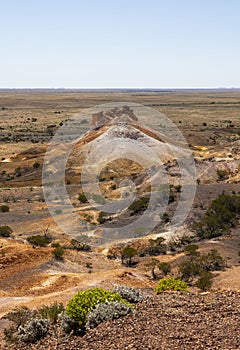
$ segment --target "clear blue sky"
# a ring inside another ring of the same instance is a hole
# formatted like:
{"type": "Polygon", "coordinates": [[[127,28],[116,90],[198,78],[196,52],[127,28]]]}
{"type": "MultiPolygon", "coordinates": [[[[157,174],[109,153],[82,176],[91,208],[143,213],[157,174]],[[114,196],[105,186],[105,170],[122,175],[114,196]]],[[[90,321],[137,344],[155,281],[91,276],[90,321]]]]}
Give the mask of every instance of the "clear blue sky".
{"type": "Polygon", "coordinates": [[[0,0],[0,88],[19,87],[73,87],[77,88],[132,87],[164,88],[175,87],[240,87],[240,0],[0,0]]]}

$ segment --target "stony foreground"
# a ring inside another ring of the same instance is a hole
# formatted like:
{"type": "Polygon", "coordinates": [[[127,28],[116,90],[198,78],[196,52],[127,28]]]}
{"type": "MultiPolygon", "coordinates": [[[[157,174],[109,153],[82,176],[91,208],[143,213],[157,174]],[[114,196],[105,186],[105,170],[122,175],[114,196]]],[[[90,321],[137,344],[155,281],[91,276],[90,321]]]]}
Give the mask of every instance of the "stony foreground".
{"type": "Polygon", "coordinates": [[[34,345],[16,344],[8,347],[9,349],[20,350],[46,350],[50,349],[65,350],[74,350],[78,349],[85,350],[123,350],[128,349],[143,350],[152,349],[156,350],[183,349],[208,349],[235,350],[240,349],[240,293],[234,292],[224,292],[200,295],[173,293],[165,293],[161,295],[150,298],[137,306],[133,315],[129,315],[123,318],[102,324],[82,337],[72,337],[68,338],[55,329],[51,329],[51,334],[34,345]]]}

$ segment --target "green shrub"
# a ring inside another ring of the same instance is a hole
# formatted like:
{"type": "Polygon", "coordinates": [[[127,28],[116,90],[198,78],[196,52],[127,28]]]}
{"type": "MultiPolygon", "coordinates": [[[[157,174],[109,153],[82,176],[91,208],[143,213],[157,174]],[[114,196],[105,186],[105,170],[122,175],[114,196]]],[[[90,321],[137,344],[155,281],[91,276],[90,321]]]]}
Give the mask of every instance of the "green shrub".
{"type": "Polygon", "coordinates": [[[0,212],[5,213],[5,212],[9,212],[9,206],[5,205],[1,205],[3,206],[0,206],[0,212]]]}
{"type": "Polygon", "coordinates": [[[58,215],[62,213],[62,210],[61,209],[57,209],[54,211],[56,215],[58,215]]]}
{"type": "Polygon", "coordinates": [[[52,251],[53,257],[57,260],[62,261],[63,259],[64,253],[65,253],[63,248],[60,246],[58,247],[57,247],[52,251]]]}
{"type": "Polygon", "coordinates": [[[8,343],[15,343],[17,340],[17,335],[16,328],[13,326],[8,327],[10,328],[5,328],[3,331],[4,337],[4,341],[8,343]]]}
{"type": "Polygon", "coordinates": [[[127,266],[131,267],[134,263],[132,259],[137,255],[137,250],[135,248],[127,246],[127,247],[124,248],[122,252],[121,258],[122,260],[122,264],[124,264],[124,262],[127,266]]]}
{"type": "Polygon", "coordinates": [[[211,288],[213,281],[213,277],[212,273],[208,272],[203,272],[200,276],[196,283],[196,286],[203,291],[207,291],[207,290],[211,289],[211,288]]]}
{"type": "Polygon", "coordinates": [[[62,303],[58,303],[56,302],[49,306],[43,306],[40,308],[38,310],[39,315],[44,319],[48,319],[51,323],[56,323],[58,319],[58,315],[64,312],[64,307],[62,303]]]}
{"type": "Polygon", "coordinates": [[[112,190],[116,190],[117,186],[116,184],[112,184],[111,187],[112,190]]]}
{"type": "Polygon", "coordinates": [[[169,272],[170,274],[171,269],[171,265],[169,263],[165,262],[162,262],[158,264],[158,266],[159,270],[166,276],[169,272]]]}
{"type": "Polygon", "coordinates": [[[13,232],[11,228],[8,226],[0,226],[0,237],[6,237],[6,238],[11,236],[12,231],[13,232]]]}
{"type": "Polygon", "coordinates": [[[165,212],[165,213],[161,215],[161,219],[163,222],[163,223],[167,224],[166,223],[170,222],[170,218],[168,213],[165,212]]]}
{"type": "Polygon", "coordinates": [[[49,237],[45,236],[38,235],[34,235],[29,237],[28,236],[27,241],[30,243],[35,246],[39,246],[44,247],[48,245],[51,241],[51,239],[49,237]]]}
{"type": "Polygon", "coordinates": [[[183,262],[182,262],[179,267],[179,271],[181,275],[181,279],[182,279],[187,282],[192,281],[194,277],[199,276],[202,270],[202,267],[199,261],[196,261],[188,260],[183,262]]]}
{"type": "Polygon", "coordinates": [[[41,164],[39,162],[35,162],[33,165],[34,170],[35,169],[39,168],[41,164]]]}
{"type": "Polygon", "coordinates": [[[135,213],[139,212],[147,208],[148,207],[149,199],[150,198],[144,197],[139,198],[141,199],[136,200],[133,202],[131,204],[128,208],[135,213]]]}
{"type": "Polygon", "coordinates": [[[228,178],[228,172],[226,170],[218,169],[217,171],[217,175],[219,180],[224,180],[228,178]]]}
{"type": "Polygon", "coordinates": [[[222,257],[218,252],[216,249],[212,249],[209,253],[204,254],[201,258],[201,262],[203,266],[204,270],[209,271],[224,270],[226,266],[226,264],[222,257]]]}
{"type": "Polygon", "coordinates": [[[56,248],[57,248],[61,246],[59,242],[54,242],[56,243],[52,243],[51,246],[51,247],[56,248]]]}
{"type": "Polygon", "coordinates": [[[80,235],[83,236],[79,238],[83,241],[79,241],[78,239],[72,239],[71,242],[71,246],[69,248],[74,250],[81,251],[91,251],[91,246],[84,242],[85,239],[86,241],[87,242],[89,238],[85,235],[80,235]]]}
{"type": "Polygon", "coordinates": [[[198,257],[201,254],[198,252],[199,246],[195,244],[190,244],[186,246],[185,245],[184,252],[184,253],[190,257],[190,258],[194,258],[194,259],[198,257]]]}
{"type": "Polygon", "coordinates": [[[164,243],[162,243],[166,240],[162,237],[158,237],[157,239],[149,239],[149,246],[144,249],[141,253],[142,256],[146,255],[155,256],[163,254],[166,254],[167,250],[167,245],[164,243]]]}
{"type": "Polygon", "coordinates": [[[174,187],[176,191],[177,192],[181,192],[182,188],[182,185],[175,185],[174,187]]]}
{"type": "Polygon", "coordinates": [[[201,255],[198,251],[198,246],[193,244],[185,247],[185,253],[188,259],[182,262],[179,267],[179,271],[182,279],[187,282],[191,282],[194,281],[196,286],[202,290],[206,290],[210,289],[212,282],[211,280],[213,277],[210,271],[221,270],[225,269],[225,262],[217,250],[212,250],[205,254],[201,255]],[[197,276],[199,278],[196,280],[197,276]]]}
{"type": "Polygon", "coordinates": [[[156,293],[159,294],[165,291],[188,291],[188,287],[186,283],[183,281],[179,279],[175,279],[171,277],[167,278],[165,278],[160,280],[156,286],[155,289],[156,293]]]}
{"type": "Polygon", "coordinates": [[[86,203],[88,200],[85,194],[84,193],[80,193],[78,197],[78,200],[82,203],[86,203]]]}
{"type": "Polygon", "coordinates": [[[106,220],[104,216],[105,214],[105,213],[101,211],[102,212],[99,212],[98,220],[99,224],[103,224],[106,220]]]}
{"type": "Polygon", "coordinates": [[[124,300],[119,294],[113,293],[103,289],[99,288],[95,288],[87,290],[78,292],[68,303],[66,307],[66,314],[73,319],[78,322],[80,327],[83,328],[87,320],[88,313],[92,311],[99,303],[104,303],[112,301],[122,302],[127,305],[129,304],[124,300]]]}
{"type": "Polygon", "coordinates": [[[228,195],[223,193],[215,199],[212,202],[205,215],[202,220],[194,224],[193,228],[197,234],[201,239],[206,238],[213,238],[222,235],[230,229],[236,226],[236,220],[240,213],[240,196],[232,195],[228,195]]]}

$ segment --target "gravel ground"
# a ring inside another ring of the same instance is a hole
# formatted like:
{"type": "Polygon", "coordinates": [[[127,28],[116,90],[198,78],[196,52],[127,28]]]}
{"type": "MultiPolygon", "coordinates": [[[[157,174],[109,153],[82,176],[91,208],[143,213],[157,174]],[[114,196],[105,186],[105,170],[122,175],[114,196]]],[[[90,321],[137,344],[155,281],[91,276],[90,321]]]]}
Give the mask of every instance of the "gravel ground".
{"type": "Polygon", "coordinates": [[[187,349],[191,350],[198,349],[207,349],[236,350],[240,349],[240,334],[239,330],[240,322],[240,293],[236,292],[223,292],[200,295],[184,293],[165,293],[161,295],[152,297],[137,305],[134,313],[123,318],[102,324],[95,329],[88,332],[82,337],[73,336],[69,338],[63,335],[55,328],[52,329],[49,335],[37,343],[25,345],[19,343],[8,347],[8,349],[17,350],[74,350],[78,349],[85,350],[123,350],[127,349],[144,350],[153,350],[187,349]]]}

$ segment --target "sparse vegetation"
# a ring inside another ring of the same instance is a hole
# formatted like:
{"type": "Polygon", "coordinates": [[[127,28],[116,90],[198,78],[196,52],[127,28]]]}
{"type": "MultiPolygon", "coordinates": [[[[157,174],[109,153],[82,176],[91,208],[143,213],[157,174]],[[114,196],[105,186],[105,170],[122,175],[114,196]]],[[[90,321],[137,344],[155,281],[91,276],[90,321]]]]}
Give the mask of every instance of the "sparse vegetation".
{"type": "Polygon", "coordinates": [[[79,292],[68,302],[66,309],[66,314],[79,323],[79,327],[84,327],[87,321],[87,316],[99,303],[114,302],[114,301],[121,302],[128,305],[126,301],[118,294],[110,292],[106,290],[99,288],[91,289],[79,292]]]}
{"type": "Polygon", "coordinates": [[[156,293],[159,294],[166,291],[188,291],[188,287],[186,283],[183,281],[179,279],[175,279],[171,277],[166,278],[162,279],[161,279],[158,283],[155,288],[156,293]]]}
{"type": "Polygon", "coordinates": [[[145,197],[141,197],[140,199],[134,201],[134,203],[133,201],[129,207],[130,210],[134,212],[132,213],[137,213],[141,211],[146,209],[148,206],[149,198],[145,197]]]}
{"type": "Polygon", "coordinates": [[[32,235],[34,236],[27,237],[27,241],[31,244],[35,246],[39,246],[44,247],[51,243],[51,239],[48,237],[44,235],[45,236],[37,235],[32,235]]]}
{"type": "Polygon", "coordinates": [[[100,211],[99,213],[98,220],[99,224],[102,224],[106,221],[105,214],[104,212],[100,211]]]}
{"type": "Polygon", "coordinates": [[[35,162],[33,165],[34,170],[35,169],[38,169],[41,165],[39,162],[35,162]]]}
{"type": "Polygon", "coordinates": [[[140,290],[135,288],[133,288],[126,286],[118,286],[114,288],[113,292],[119,294],[123,298],[131,303],[137,303],[143,301],[143,296],[140,290]]]}
{"type": "Polygon", "coordinates": [[[149,255],[152,256],[157,256],[162,254],[166,254],[167,250],[167,245],[163,242],[165,242],[165,239],[163,237],[159,237],[155,239],[149,239],[149,245],[143,250],[140,253],[141,256],[149,255]]]}
{"type": "Polygon", "coordinates": [[[31,343],[35,342],[43,337],[47,334],[49,327],[49,321],[45,319],[33,319],[27,323],[23,326],[20,326],[18,330],[18,337],[22,342],[31,343]]]}
{"type": "Polygon", "coordinates": [[[43,306],[37,310],[38,314],[44,319],[48,319],[50,323],[56,323],[58,319],[58,317],[63,311],[64,313],[64,305],[61,303],[56,302],[48,306],[43,306]]]}
{"type": "Polygon", "coordinates": [[[63,247],[66,248],[71,249],[79,251],[91,251],[91,246],[86,243],[87,241],[88,243],[88,237],[83,235],[79,238],[81,240],[76,239],[72,239],[71,242],[70,246],[63,247]]]}
{"type": "Polygon", "coordinates": [[[133,259],[137,254],[137,250],[135,248],[128,246],[123,249],[121,257],[122,261],[122,264],[125,264],[129,267],[134,265],[133,259]]]}
{"type": "Polygon", "coordinates": [[[205,215],[203,219],[193,225],[193,228],[197,234],[201,239],[206,238],[211,238],[215,237],[220,236],[227,232],[232,228],[236,226],[237,218],[240,213],[240,196],[234,195],[222,194],[213,200],[205,215]]]}
{"type": "Polygon", "coordinates": [[[6,226],[0,226],[0,237],[4,237],[6,238],[10,237],[13,231],[12,230],[9,226],[5,225],[6,226]]]}
{"type": "Polygon", "coordinates": [[[9,206],[7,205],[1,205],[0,208],[0,212],[4,213],[9,212],[9,206]]]}
{"type": "Polygon", "coordinates": [[[158,265],[159,270],[164,274],[162,275],[166,275],[165,276],[169,274],[171,270],[171,265],[169,263],[165,262],[160,262],[158,265]]]}
{"type": "Polygon", "coordinates": [[[200,290],[205,291],[210,290],[213,282],[213,274],[210,272],[206,271],[201,273],[196,283],[196,285],[200,290]]]}
{"type": "Polygon", "coordinates": [[[65,253],[64,249],[60,246],[59,246],[55,248],[52,253],[54,258],[59,261],[63,261],[64,259],[64,253],[65,253]]]}
{"type": "Polygon", "coordinates": [[[22,306],[22,307],[14,309],[13,311],[7,313],[4,317],[4,318],[9,320],[13,322],[16,326],[17,329],[21,326],[25,325],[30,319],[36,317],[37,313],[36,310],[32,310],[25,306],[22,306]]]}
{"type": "Polygon", "coordinates": [[[181,263],[179,267],[179,271],[180,275],[183,280],[196,286],[203,290],[206,290],[210,288],[212,284],[213,275],[212,275],[211,271],[221,270],[225,269],[226,265],[223,259],[219,253],[214,249],[210,250],[210,252],[201,255],[198,250],[200,248],[196,245],[192,244],[184,248],[187,259],[181,263]]]}
{"type": "Polygon", "coordinates": [[[132,310],[130,306],[118,301],[108,301],[105,303],[101,303],[97,305],[95,309],[88,314],[87,317],[86,329],[91,329],[96,327],[101,323],[110,320],[116,319],[124,316],[132,312],[132,310]]]}
{"type": "Polygon", "coordinates": [[[86,203],[88,200],[85,194],[84,193],[80,193],[78,197],[78,200],[82,203],[86,203]]]}
{"type": "Polygon", "coordinates": [[[222,169],[218,169],[217,171],[217,175],[219,180],[224,180],[228,178],[228,173],[227,171],[222,169]]]}

